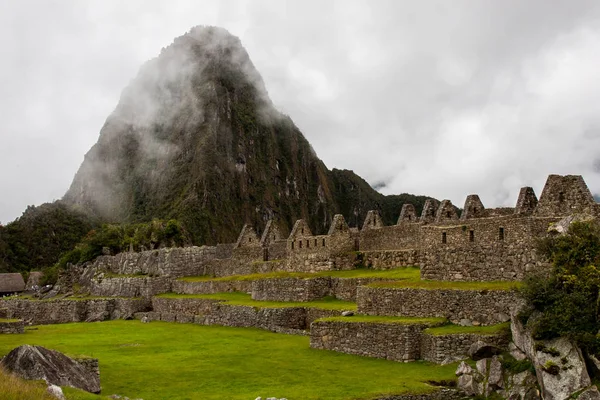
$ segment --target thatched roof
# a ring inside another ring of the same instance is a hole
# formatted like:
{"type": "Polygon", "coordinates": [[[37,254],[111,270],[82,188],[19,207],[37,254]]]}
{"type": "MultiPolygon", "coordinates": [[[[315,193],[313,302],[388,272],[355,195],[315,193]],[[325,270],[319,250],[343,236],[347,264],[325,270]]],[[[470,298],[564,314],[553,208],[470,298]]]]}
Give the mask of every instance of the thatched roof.
{"type": "Polygon", "coordinates": [[[19,273],[0,273],[0,293],[4,293],[21,292],[25,289],[25,283],[21,274],[19,273]]]}

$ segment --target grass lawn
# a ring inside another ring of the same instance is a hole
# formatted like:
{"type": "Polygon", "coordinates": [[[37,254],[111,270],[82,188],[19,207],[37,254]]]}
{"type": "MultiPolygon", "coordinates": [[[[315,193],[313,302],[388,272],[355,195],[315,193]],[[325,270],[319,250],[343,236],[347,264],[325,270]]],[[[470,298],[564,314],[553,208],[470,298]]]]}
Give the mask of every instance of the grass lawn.
{"type": "Polygon", "coordinates": [[[347,317],[343,316],[337,317],[328,317],[319,319],[316,321],[336,321],[352,323],[362,322],[371,323],[401,324],[403,325],[416,324],[427,324],[431,326],[438,326],[448,321],[444,318],[431,318],[409,317],[379,316],[361,315],[356,315],[347,317]]]}
{"type": "Polygon", "coordinates": [[[316,308],[332,310],[351,310],[353,311],[357,309],[356,303],[340,300],[329,296],[319,300],[307,302],[293,302],[263,301],[253,300],[250,294],[239,292],[222,292],[224,293],[204,294],[185,294],[167,293],[154,296],[160,298],[193,298],[219,300],[223,301],[227,304],[249,306],[261,308],[276,308],[299,307],[316,308]]]}
{"type": "Polygon", "coordinates": [[[17,319],[6,319],[0,318],[0,323],[11,323],[18,322],[21,320],[17,319]]]}
{"type": "MultiPolygon", "coordinates": [[[[278,334],[250,328],[237,328],[156,322],[145,324],[135,321],[118,321],[79,323],[41,326],[28,330],[22,335],[0,335],[0,356],[17,346],[25,343],[45,346],[72,355],[85,355],[99,358],[103,396],[115,394],[148,400],[176,399],[231,400],[245,400],[268,396],[285,397],[291,400],[329,399],[371,399],[383,394],[422,393],[434,389],[423,382],[430,380],[454,380],[455,365],[440,366],[423,362],[400,363],[309,348],[309,337],[278,334]]],[[[104,397],[67,389],[68,400],[96,400],[104,397]]]]}
{"type": "Polygon", "coordinates": [[[510,323],[506,323],[489,326],[462,326],[451,324],[441,326],[427,329],[425,333],[432,335],[468,334],[490,335],[501,334],[506,333],[507,335],[510,331],[510,323]]]}
{"type": "Polygon", "coordinates": [[[336,271],[324,271],[316,273],[284,272],[283,271],[259,274],[225,276],[217,278],[209,276],[196,276],[179,278],[179,280],[189,282],[212,281],[239,281],[265,279],[280,278],[305,278],[326,277],[349,278],[379,278],[392,280],[405,279],[417,280],[420,279],[420,268],[408,267],[406,268],[400,268],[385,270],[379,270],[364,268],[350,270],[336,271]]]}

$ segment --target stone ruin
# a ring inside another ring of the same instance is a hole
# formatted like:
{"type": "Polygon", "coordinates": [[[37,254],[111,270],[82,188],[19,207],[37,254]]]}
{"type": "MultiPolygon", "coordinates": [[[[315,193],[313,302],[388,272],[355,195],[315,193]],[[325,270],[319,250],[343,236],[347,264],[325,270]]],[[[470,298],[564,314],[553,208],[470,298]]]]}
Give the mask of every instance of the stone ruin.
{"type": "MultiPolygon", "coordinates": [[[[335,215],[327,235],[314,235],[305,221],[299,219],[286,237],[275,221],[269,221],[260,235],[251,225],[244,225],[236,243],[211,246],[161,249],[101,256],[91,262],[73,268],[57,285],[65,286],[54,292],[68,292],[74,283],[92,297],[86,300],[52,299],[41,302],[20,299],[0,300],[8,318],[19,318],[30,324],[133,318],[191,323],[260,328],[285,333],[310,335],[312,347],[401,361],[425,360],[437,363],[448,363],[468,357],[470,347],[483,338],[477,333],[433,334],[431,330],[444,321],[464,326],[494,325],[511,321],[510,315],[521,306],[521,300],[510,290],[408,287],[377,285],[379,278],[345,278],[323,275],[260,277],[263,273],[280,272],[313,273],[362,267],[378,270],[418,266],[422,279],[438,281],[520,281],[530,272],[547,268],[549,264],[536,253],[536,240],[549,234],[549,228],[577,215],[595,219],[600,218],[600,205],[595,202],[582,177],[550,175],[538,201],[532,187],[522,187],[514,208],[486,208],[477,194],[467,196],[461,216],[451,201],[427,200],[419,217],[413,204],[403,205],[396,225],[385,226],[377,209],[369,211],[361,230],[350,229],[342,215],[335,215]],[[435,318],[429,322],[417,323],[354,322],[337,311],[311,306],[310,302],[326,296],[356,302],[359,315],[435,318]],[[186,294],[209,294],[234,291],[248,293],[256,301],[304,302],[306,306],[272,308],[232,305],[217,299],[185,297],[186,294]],[[235,275],[253,275],[253,279],[210,279],[235,275]],[[203,276],[208,279],[193,281],[180,279],[187,276],[203,276]],[[160,297],[167,292],[179,293],[182,297],[160,297]]],[[[508,349],[509,338],[505,332],[483,337],[486,342],[503,349],[508,349]]],[[[464,368],[462,381],[472,382],[477,372],[464,368]]]]}

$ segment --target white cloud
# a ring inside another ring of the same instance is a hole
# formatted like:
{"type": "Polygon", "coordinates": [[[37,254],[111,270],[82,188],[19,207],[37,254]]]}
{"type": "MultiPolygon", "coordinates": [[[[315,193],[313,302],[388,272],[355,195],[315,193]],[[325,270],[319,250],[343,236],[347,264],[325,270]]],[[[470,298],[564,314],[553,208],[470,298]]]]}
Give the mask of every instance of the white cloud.
{"type": "Polygon", "coordinates": [[[596,50],[600,35],[600,3],[592,0],[572,2],[467,0],[411,2],[383,1],[192,1],[101,1],[53,2],[31,0],[0,3],[0,46],[3,50],[0,77],[2,118],[0,124],[0,222],[15,219],[26,207],[62,197],[87,150],[93,145],[107,116],[114,110],[123,89],[136,74],[143,62],[156,56],[163,47],[195,25],[220,25],[239,36],[264,79],[275,106],[292,117],[329,167],[352,169],[372,183],[386,181],[385,193],[409,192],[450,199],[460,206],[468,193],[479,193],[486,206],[514,205],[520,185],[533,185],[539,195],[547,173],[582,173],[593,191],[600,194],[600,117],[596,109],[600,99],[600,56],[596,50]]]}

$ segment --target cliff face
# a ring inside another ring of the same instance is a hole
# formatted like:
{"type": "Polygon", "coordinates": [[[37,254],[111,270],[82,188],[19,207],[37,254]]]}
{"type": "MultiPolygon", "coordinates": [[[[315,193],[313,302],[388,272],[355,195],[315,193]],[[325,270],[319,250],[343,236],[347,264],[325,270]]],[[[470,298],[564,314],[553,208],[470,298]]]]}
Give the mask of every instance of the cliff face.
{"type": "Polygon", "coordinates": [[[276,218],[288,231],[296,219],[305,218],[316,234],[325,232],[334,213],[342,211],[353,221],[361,221],[369,207],[380,208],[385,198],[360,179],[362,198],[346,196],[354,185],[328,171],[291,119],[278,112],[269,99],[263,82],[239,40],[223,29],[211,27],[197,27],[177,39],[157,57],[144,65],[138,75],[124,91],[118,105],[101,130],[99,140],[88,153],[63,201],[102,219],[117,222],[132,222],[172,218],[179,219],[189,231],[196,244],[234,241],[244,223],[250,223],[261,229],[268,219],[276,218]]]}

